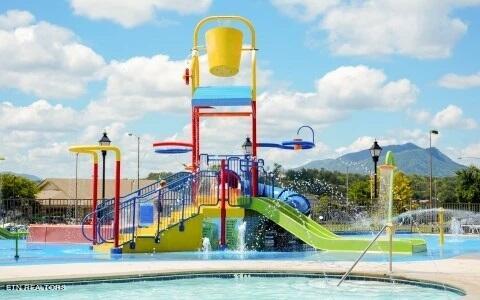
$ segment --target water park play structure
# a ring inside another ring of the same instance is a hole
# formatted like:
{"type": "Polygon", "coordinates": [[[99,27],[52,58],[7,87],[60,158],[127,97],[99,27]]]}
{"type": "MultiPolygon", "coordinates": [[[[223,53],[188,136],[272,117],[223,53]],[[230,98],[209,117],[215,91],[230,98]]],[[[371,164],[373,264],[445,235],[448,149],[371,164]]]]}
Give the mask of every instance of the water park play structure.
{"type": "Polygon", "coordinates": [[[180,153],[191,153],[191,163],[182,171],[128,195],[120,196],[120,150],[114,146],[85,145],[70,147],[71,152],[91,155],[93,159],[93,211],[83,219],[82,233],[92,244],[95,250],[116,253],[142,253],[180,251],[196,251],[202,247],[202,243],[207,237],[213,249],[235,249],[239,225],[245,223],[246,233],[255,231],[260,220],[269,220],[307,245],[320,250],[362,252],[369,246],[372,251],[385,252],[390,248],[393,252],[410,254],[427,250],[425,241],[416,239],[392,239],[394,230],[391,221],[391,196],[388,217],[389,240],[381,239],[370,245],[370,240],[343,237],[336,235],[308,217],[310,210],[309,199],[294,191],[279,187],[274,177],[266,171],[264,160],[257,156],[258,148],[275,148],[288,151],[302,151],[315,147],[314,130],[308,126],[300,126],[294,139],[278,143],[258,141],[257,128],[256,38],[254,26],[248,19],[236,16],[213,16],[201,20],[194,29],[190,66],[185,71],[184,77],[185,83],[191,85],[192,98],[191,103],[192,141],[163,141],[154,143],[154,151],[159,154],[172,155],[180,153]],[[205,118],[224,118],[229,117],[245,118],[251,125],[251,138],[245,146],[245,154],[240,155],[222,154],[202,154],[200,144],[200,119],[205,118]],[[251,81],[249,86],[201,86],[200,57],[203,53],[207,54],[210,74],[219,77],[233,77],[239,72],[241,56],[247,53],[251,56],[251,81]],[[116,152],[116,174],[115,197],[97,204],[98,152],[103,150],[116,152]],[[310,130],[311,140],[299,138],[304,130],[310,130]],[[205,46],[200,45],[200,33],[205,31],[205,46]],[[243,40],[244,31],[248,33],[250,39],[247,43],[243,40]],[[222,21],[229,21],[230,27],[218,26],[222,21]]]}

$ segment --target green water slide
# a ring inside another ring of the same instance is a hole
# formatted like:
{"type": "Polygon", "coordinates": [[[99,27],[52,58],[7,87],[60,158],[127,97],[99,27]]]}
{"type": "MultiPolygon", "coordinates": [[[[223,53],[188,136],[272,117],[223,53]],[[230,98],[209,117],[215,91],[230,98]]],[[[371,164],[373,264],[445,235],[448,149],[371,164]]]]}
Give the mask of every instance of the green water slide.
{"type": "MultiPolygon", "coordinates": [[[[15,239],[16,237],[16,233],[13,233],[3,228],[0,228],[0,239],[15,239]]],[[[21,232],[23,231],[18,232],[19,239],[23,239],[27,236],[27,232],[21,232]]]]}
{"type": "MultiPolygon", "coordinates": [[[[251,203],[245,208],[258,212],[277,224],[310,246],[320,250],[361,252],[367,247],[371,240],[352,238],[346,238],[338,236],[284,202],[269,198],[261,197],[251,198],[251,203]]],[[[426,251],[426,242],[421,239],[394,239],[393,244],[393,252],[400,253],[409,254],[426,251]]],[[[371,252],[387,252],[389,248],[389,241],[381,237],[370,249],[371,252]]]]}

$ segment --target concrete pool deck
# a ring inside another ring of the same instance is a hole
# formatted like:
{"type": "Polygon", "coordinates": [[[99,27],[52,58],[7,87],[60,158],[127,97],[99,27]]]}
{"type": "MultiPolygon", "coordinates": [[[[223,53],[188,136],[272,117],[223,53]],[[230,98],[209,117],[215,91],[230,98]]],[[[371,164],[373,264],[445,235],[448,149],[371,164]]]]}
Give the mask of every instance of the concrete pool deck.
{"type": "MultiPolygon", "coordinates": [[[[169,274],[208,272],[306,272],[342,274],[351,266],[352,262],[325,262],[303,261],[245,260],[202,260],[197,261],[166,261],[130,262],[74,263],[70,264],[38,265],[0,266],[0,285],[20,283],[30,283],[63,280],[73,280],[146,276],[169,274]]],[[[443,260],[412,262],[394,262],[392,277],[447,284],[465,291],[468,295],[463,299],[480,299],[480,254],[460,256],[443,260]]],[[[358,275],[383,277],[387,275],[388,265],[384,262],[360,262],[352,274],[358,275]]]]}

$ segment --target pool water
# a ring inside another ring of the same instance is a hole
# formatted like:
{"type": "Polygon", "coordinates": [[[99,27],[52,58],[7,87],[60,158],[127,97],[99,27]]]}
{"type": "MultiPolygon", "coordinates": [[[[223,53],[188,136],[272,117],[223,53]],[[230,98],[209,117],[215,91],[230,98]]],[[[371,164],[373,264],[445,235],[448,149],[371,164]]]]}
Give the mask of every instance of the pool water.
{"type": "Polygon", "coordinates": [[[269,299],[370,299],[459,299],[461,296],[451,291],[413,285],[387,282],[369,281],[345,281],[340,287],[336,287],[338,278],[278,277],[261,277],[239,274],[234,277],[215,278],[209,277],[154,281],[143,281],[116,283],[104,283],[77,285],[68,285],[59,291],[0,291],[0,298],[4,300],[24,300],[31,299],[34,293],[34,299],[74,299],[78,300],[105,299],[140,299],[144,300],[173,299],[206,299],[210,300],[239,299],[253,299],[258,300],[269,299]]]}
{"type": "MultiPolygon", "coordinates": [[[[204,253],[199,251],[195,252],[140,254],[133,254],[117,256],[112,256],[108,254],[96,253],[86,244],[51,244],[19,242],[19,260],[15,262],[15,241],[9,240],[0,240],[0,265],[25,264],[39,264],[88,262],[123,261],[175,260],[220,260],[224,259],[235,260],[290,260],[313,261],[353,261],[358,257],[358,253],[318,251],[290,252],[260,252],[250,251],[242,252],[230,251],[204,253]]],[[[465,254],[480,253],[480,236],[446,236],[446,242],[442,248],[439,244],[438,235],[424,235],[399,234],[396,238],[421,238],[426,240],[428,251],[411,255],[394,255],[394,261],[414,261],[443,259],[465,254]]],[[[368,253],[362,261],[387,261],[389,256],[385,253],[368,253]]],[[[372,236],[356,236],[357,237],[372,238],[372,236]]]]}

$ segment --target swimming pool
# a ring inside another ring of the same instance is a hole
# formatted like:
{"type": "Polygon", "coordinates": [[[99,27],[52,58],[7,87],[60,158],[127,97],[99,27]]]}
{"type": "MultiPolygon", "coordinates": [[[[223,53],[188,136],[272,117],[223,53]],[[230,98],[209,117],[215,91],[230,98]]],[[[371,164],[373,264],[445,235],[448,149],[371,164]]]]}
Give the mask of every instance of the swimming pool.
{"type": "MultiPolygon", "coordinates": [[[[15,261],[14,257],[15,251],[15,242],[11,240],[0,240],[0,265],[68,263],[85,262],[128,261],[171,260],[220,260],[224,259],[235,260],[290,260],[313,261],[353,261],[358,257],[358,253],[315,251],[293,252],[260,252],[250,251],[242,252],[230,251],[205,253],[200,251],[196,252],[143,254],[126,254],[119,256],[112,256],[108,254],[96,253],[90,249],[90,245],[82,244],[49,244],[20,242],[19,260],[15,261]]],[[[442,259],[470,253],[480,253],[480,236],[446,236],[446,243],[442,248],[439,244],[438,235],[425,234],[421,235],[399,234],[398,238],[421,238],[426,239],[429,251],[412,255],[394,255],[394,261],[417,261],[442,259]]],[[[388,261],[387,253],[368,253],[363,260],[368,261],[388,261]]],[[[363,236],[368,239],[372,236],[363,236]]]]}
{"type": "Polygon", "coordinates": [[[79,282],[65,285],[52,291],[38,291],[0,290],[0,298],[5,300],[48,299],[130,299],[140,298],[144,300],[157,299],[207,299],[212,300],[229,298],[236,299],[291,299],[300,297],[304,299],[424,299],[457,299],[463,296],[462,292],[451,287],[420,282],[379,280],[366,277],[356,277],[356,280],[347,280],[340,287],[336,287],[339,278],[317,274],[241,273],[217,273],[213,274],[172,275],[157,277],[136,279],[108,280],[104,282],[79,282]]]}

